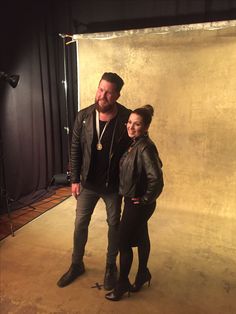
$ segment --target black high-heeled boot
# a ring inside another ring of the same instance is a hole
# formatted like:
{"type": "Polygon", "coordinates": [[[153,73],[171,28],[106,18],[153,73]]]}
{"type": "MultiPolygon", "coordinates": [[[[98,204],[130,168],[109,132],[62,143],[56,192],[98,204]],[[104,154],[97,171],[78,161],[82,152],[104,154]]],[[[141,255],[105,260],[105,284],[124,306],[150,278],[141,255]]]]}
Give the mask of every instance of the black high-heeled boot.
{"type": "Polygon", "coordinates": [[[105,295],[105,298],[111,301],[119,301],[125,293],[128,293],[128,298],[130,295],[130,291],[131,285],[129,281],[118,281],[113,291],[110,292],[105,295]]]}
{"type": "Polygon", "coordinates": [[[148,267],[145,272],[138,272],[136,276],[135,281],[133,285],[131,285],[130,291],[133,292],[138,292],[142,287],[145,283],[148,283],[148,286],[150,286],[151,279],[152,277],[148,269],[148,267]]]}

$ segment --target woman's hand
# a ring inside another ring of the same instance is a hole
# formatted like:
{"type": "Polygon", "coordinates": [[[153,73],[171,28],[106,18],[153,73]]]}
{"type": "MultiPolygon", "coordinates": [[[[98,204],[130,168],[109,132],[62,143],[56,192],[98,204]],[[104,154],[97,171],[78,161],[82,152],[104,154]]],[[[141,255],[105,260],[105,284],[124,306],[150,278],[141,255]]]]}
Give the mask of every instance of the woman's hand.
{"type": "Polygon", "coordinates": [[[131,198],[131,199],[134,205],[135,204],[140,204],[140,198],[131,198]]]}

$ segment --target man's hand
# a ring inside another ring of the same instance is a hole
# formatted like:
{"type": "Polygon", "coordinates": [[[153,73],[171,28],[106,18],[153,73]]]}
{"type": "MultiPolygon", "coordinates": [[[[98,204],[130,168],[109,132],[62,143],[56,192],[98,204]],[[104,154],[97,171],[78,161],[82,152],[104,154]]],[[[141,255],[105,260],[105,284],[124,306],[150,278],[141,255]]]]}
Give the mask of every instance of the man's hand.
{"type": "Polygon", "coordinates": [[[71,188],[72,196],[76,197],[74,198],[77,199],[78,195],[79,197],[80,191],[80,183],[72,183],[71,188]]]}

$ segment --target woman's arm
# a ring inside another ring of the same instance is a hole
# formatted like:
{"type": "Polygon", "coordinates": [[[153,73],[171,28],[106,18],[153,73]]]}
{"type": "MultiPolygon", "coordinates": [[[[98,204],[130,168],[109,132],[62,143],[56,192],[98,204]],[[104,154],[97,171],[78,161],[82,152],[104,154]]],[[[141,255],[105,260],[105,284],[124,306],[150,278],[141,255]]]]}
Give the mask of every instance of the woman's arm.
{"type": "Polygon", "coordinates": [[[142,166],[145,172],[147,181],[147,186],[146,193],[141,197],[140,202],[141,203],[145,204],[146,203],[151,203],[155,201],[159,196],[161,193],[163,189],[164,183],[163,179],[162,164],[161,160],[160,160],[158,152],[154,144],[152,145],[148,145],[142,150],[141,154],[142,166]]]}

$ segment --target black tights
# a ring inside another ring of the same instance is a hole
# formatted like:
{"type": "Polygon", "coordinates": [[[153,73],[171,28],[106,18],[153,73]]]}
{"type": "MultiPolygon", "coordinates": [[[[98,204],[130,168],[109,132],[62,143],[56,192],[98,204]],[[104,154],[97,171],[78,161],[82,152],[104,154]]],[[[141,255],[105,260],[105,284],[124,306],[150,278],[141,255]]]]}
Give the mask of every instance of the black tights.
{"type": "Polygon", "coordinates": [[[138,273],[146,272],[150,251],[150,240],[149,238],[147,221],[151,216],[155,208],[155,204],[145,206],[141,206],[133,205],[131,201],[126,199],[125,202],[125,206],[121,221],[120,228],[119,244],[120,256],[120,280],[128,280],[129,275],[133,260],[133,251],[132,247],[136,246],[138,250],[138,273]]]}
{"type": "MultiPolygon", "coordinates": [[[[138,273],[142,273],[146,271],[150,252],[150,240],[149,238],[147,224],[146,226],[146,232],[142,234],[142,238],[139,242],[137,246],[138,252],[138,273]]],[[[120,246],[120,280],[127,280],[129,275],[133,260],[133,251],[132,246],[127,244],[127,245],[120,246]]]]}

